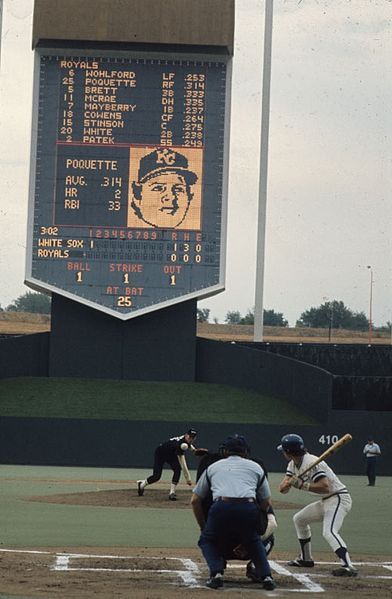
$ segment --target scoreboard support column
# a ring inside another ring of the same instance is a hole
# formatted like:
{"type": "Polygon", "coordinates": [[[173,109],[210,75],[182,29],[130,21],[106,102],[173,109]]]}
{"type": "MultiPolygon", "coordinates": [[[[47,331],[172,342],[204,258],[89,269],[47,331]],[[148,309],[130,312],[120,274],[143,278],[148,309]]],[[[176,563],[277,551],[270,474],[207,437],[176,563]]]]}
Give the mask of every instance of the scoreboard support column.
{"type": "Polygon", "coordinates": [[[35,54],[35,65],[30,190],[26,270],[26,285],[52,295],[52,326],[49,357],[49,376],[191,381],[195,379],[197,300],[224,291],[227,199],[230,83],[234,36],[234,0],[57,0],[35,0],[32,43],[35,54]]]}
{"type": "Polygon", "coordinates": [[[52,327],[50,339],[49,376],[163,381],[195,381],[196,344],[196,300],[185,302],[124,322],[57,295],[52,296],[52,327]]]}

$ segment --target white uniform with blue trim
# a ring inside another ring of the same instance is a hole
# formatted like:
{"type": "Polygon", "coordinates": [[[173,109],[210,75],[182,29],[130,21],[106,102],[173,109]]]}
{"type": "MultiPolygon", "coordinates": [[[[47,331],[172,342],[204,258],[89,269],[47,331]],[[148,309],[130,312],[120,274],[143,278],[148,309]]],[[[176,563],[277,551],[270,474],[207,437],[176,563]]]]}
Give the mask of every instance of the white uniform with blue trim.
{"type": "Polygon", "coordinates": [[[329,466],[323,461],[318,464],[313,468],[303,477],[301,475],[309,466],[317,460],[317,457],[309,453],[305,453],[300,463],[297,467],[292,459],[287,466],[286,475],[289,477],[295,476],[300,477],[306,482],[317,482],[320,478],[325,477],[328,479],[329,487],[329,492],[323,494],[317,493],[319,500],[306,506],[294,516],[294,523],[297,533],[299,539],[307,539],[311,537],[311,532],[310,523],[321,521],[323,522],[323,535],[326,540],[334,551],[342,547],[347,548],[346,544],[342,538],[338,533],[343,523],[345,517],[352,507],[352,499],[347,489],[329,466]]]}

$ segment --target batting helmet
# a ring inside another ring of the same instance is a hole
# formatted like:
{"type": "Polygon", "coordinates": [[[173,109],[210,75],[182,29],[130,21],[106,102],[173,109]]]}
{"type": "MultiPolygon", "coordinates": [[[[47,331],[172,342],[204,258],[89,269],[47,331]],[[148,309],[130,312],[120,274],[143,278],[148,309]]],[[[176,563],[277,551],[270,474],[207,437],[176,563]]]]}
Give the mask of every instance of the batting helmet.
{"type": "Polygon", "coordinates": [[[250,447],[246,439],[243,435],[235,434],[227,437],[220,447],[220,452],[227,456],[231,454],[236,455],[248,455],[250,452],[250,447]]]}
{"type": "Polygon", "coordinates": [[[281,451],[285,451],[291,454],[304,454],[306,451],[304,443],[302,437],[296,434],[287,434],[282,437],[281,444],[276,448],[281,451]]]}

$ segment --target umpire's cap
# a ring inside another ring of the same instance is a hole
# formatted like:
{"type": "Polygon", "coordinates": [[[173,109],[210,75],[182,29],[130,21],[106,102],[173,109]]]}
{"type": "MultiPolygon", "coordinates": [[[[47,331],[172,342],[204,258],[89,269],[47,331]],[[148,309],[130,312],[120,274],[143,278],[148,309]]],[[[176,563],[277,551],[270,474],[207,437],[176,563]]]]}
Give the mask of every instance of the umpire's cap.
{"type": "Polygon", "coordinates": [[[196,437],[197,435],[197,431],[193,428],[191,428],[185,433],[192,437],[196,437]]]}
{"type": "Polygon", "coordinates": [[[281,440],[281,444],[276,448],[280,451],[285,451],[289,453],[296,454],[302,454],[306,453],[304,442],[301,436],[296,434],[285,434],[281,440]]]}
{"type": "Polygon", "coordinates": [[[161,173],[168,172],[174,172],[183,176],[189,185],[193,185],[197,180],[197,176],[193,171],[189,170],[188,160],[185,155],[178,152],[171,148],[160,147],[142,157],[139,164],[138,179],[139,184],[143,183],[149,179],[161,173]]]}
{"type": "Polygon", "coordinates": [[[250,452],[250,447],[246,439],[243,435],[236,434],[227,437],[220,447],[220,450],[227,455],[227,454],[231,454],[248,455],[250,452]]]}

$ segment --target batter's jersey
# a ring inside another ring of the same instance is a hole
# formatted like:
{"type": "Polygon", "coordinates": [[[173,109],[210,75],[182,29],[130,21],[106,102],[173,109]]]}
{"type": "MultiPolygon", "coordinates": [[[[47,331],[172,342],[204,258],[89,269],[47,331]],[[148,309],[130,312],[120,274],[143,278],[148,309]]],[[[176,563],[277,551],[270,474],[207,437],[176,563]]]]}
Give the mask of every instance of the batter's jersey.
{"type": "MultiPolygon", "coordinates": [[[[303,478],[306,482],[314,482],[323,477],[327,477],[329,484],[329,491],[324,494],[317,493],[318,496],[322,498],[326,498],[336,494],[344,493],[348,493],[346,486],[343,484],[326,462],[322,461],[309,471],[303,478]]],[[[309,453],[305,453],[299,466],[296,466],[293,460],[290,461],[285,474],[290,477],[294,476],[301,477],[301,473],[305,471],[308,467],[318,459],[318,457],[309,453]]]]}
{"type": "Polygon", "coordinates": [[[254,461],[234,455],[220,460],[210,465],[203,473],[194,489],[194,493],[204,499],[211,490],[214,501],[219,497],[246,498],[252,498],[261,501],[270,497],[270,488],[263,469],[254,461]]]}

